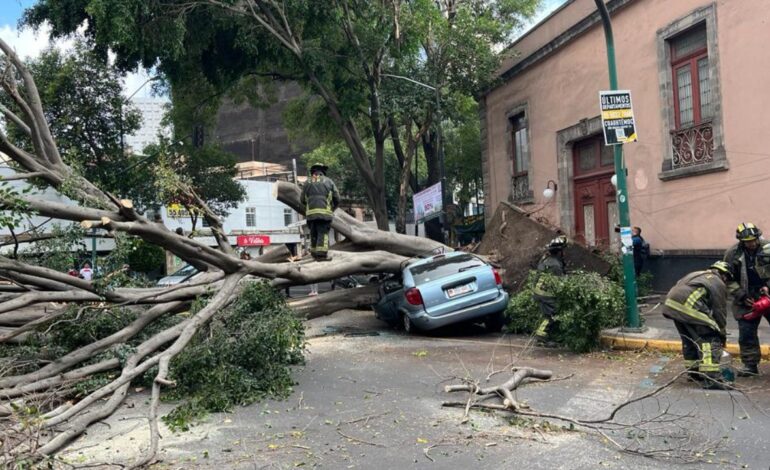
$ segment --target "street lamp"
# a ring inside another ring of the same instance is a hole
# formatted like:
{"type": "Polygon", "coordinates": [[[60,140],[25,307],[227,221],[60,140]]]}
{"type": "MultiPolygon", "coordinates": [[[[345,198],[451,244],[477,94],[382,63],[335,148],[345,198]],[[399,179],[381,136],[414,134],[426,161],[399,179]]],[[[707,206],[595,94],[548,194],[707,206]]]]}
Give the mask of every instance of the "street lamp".
{"type": "Polygon", "coordinates": [[[437,133],[436,145],[439,158],[442,210],[444,214],[442,228],[443,241],[446,242],[445,233],[448,232],[448,226],[447,211],[448,207],[447,200],[446,181],[442,134],[440,98],[440,88],[432,86],[405,76],[384,73],[380,76],[405,80],[431,90],[435,92],[436,117],[437,133]]]}

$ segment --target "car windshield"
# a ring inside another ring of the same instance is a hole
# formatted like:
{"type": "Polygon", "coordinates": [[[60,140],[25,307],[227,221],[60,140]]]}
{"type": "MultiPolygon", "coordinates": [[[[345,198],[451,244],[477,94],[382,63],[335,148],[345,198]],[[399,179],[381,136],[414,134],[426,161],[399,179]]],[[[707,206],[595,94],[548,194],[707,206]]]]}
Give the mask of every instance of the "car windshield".
{"type": "Polygon", "coordinates": [[[170,275],[170,277],[184,277],[189,276],[194,274],[198,271],[197,270],[194,266],[190,265],[187,265],[170,275]]]}
{"type": "Polygon", "coordinates": [[[482,265],[480,259],[468,254],[455,256],[438,258],[428,263],[412,267],[410,270],[416,285],[457,273],[469,268],[482,265]]]}

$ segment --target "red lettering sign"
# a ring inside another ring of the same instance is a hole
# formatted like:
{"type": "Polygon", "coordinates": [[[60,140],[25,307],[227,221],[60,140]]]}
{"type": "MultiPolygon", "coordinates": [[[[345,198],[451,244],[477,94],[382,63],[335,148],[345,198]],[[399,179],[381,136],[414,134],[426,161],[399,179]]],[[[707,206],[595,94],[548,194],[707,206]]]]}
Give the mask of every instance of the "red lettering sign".
{"type": "Polygon", "coordinates": [[[270,245],[270,237],[265,235],[238,235],[237,238],[237,246],[265,246],[270,245]]]}

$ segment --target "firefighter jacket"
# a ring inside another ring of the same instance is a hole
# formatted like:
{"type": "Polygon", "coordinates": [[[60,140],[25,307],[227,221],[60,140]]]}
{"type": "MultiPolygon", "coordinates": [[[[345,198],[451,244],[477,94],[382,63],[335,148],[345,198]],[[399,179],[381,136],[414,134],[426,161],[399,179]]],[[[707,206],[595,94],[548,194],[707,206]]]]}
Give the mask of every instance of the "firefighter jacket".
{"type": "MultiPolygon", "coordinates": [[[[742,247],[741,243],[737,243],[730,248],[725,253],[724,260],[730,267],[734,279],[727,284],[728,291],[732,298],[732,313],[736,319],[741,319],[743,315],[750,312],[752,308],[744,304],[744,300],[748,297],[755,298],[758,296],[758,286],[749,286],[749,278],[747,270],[746,254],[742,247]]],[[[754,267],[760,275],[763,287],[770,285],[770,278],[762,275],[767,273],[761,270],[757,270],[758,255],[754,262],[754,267]]],[[[770,244],[770,240],[766,240],[760,239],[757,251],[757,255],[761,254],[763,247],[770,244]]]]}
{"type": "Polygon", "coordinates": [[[334,211],[338,206],[340,198],[339,193],[333,181],[325,176],[320,175],[310,177],[303,187],[301,198],[301,202],[305,209],[305,216],[308,221],[319,220],[332,220],[334,211]]]}
{"type": "Polygon", "coordinates": [[[553,296],[553,295],[549,281],[549,276],[544,276],[541,274],[546,273],[555,276],[561,276],[565,275],[565,267],[563,259],[559,256],[551,253],[546,253],[539,261],[537,267],[538,274],[533,291],[537,295],[549,297],[553,296]]]}
{"type": "Polygon", "coordinates": [[[695,324],[707,326],[717,332],[724,338],[726,334],[727,287],[719,275],[710,270],[692,272],[681,279],[668,293],[663,310],[663,317],[689,324],[695,324]]]}

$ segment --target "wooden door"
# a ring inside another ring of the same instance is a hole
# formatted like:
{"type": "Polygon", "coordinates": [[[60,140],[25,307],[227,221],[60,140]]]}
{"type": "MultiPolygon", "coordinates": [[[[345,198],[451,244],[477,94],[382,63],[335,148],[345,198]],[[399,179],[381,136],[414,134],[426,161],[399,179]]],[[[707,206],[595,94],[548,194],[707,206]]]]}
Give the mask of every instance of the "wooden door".
{"type": "Polygon", "coordinates": [[[614,167],[612,157],[612,149],[604,146],[601,136],[597,136],[574,144],[574,185],[576,233],[576,238],[587,246],[602,248],[608,248],[617,244],[617,237],[614,231],[614,227],[618,220],[616,193],[611,181],[614,167]]]}

